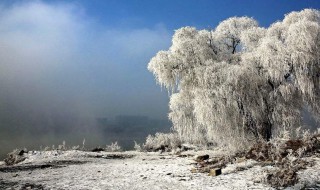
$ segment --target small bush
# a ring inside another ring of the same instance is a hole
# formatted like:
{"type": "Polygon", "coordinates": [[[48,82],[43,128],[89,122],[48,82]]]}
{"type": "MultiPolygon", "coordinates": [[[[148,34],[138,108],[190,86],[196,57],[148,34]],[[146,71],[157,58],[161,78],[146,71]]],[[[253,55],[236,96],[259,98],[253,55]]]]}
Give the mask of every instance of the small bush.
{"type": "Polygon", "coordinates": [[[180,148],[182,143],[178,136],[178,134],[174,133],[166,133],[168,134],[162,133],[156,133],[155,136],[149,135],[146,139],[146,141],[144,145],[143,144],[143,149],[147,150],[148,151],[160,151],[158,150],[165,151],[170,151],[175,149],[180,148]]]}
{"type": "Polygon", "coordinates": [[[117,152],[122,150],[121,146],[119,145],[118,145],[117,141],[113,143],[110,144],[112,145],[107,145],[105,150],[111,152],[117,152]]]}
{"type": "Polygon", "coordinates": [[[138,151],[138,152],[142,151],[142,148],[140,144],[138,144],[135,140],[134,143],[134,150],[138,151]]]}
{"type": "Polygon", "coordinates": [[[63,150],[63,151],[67,150],[66,146],[66,142],[64,140],[61,145],[58,145],[58,150],[63,150]]]}
{"type": "Polygon", "coordinates": [[[297,173],[299,170],[304,169],[308,166],[312,165],[312,163],[309,163],[302,159],[304,156],[319,155],[320,151],[320,134],[311,134],[306,131],[300,139],[274,139],[269,142],[261,141],[256,144],[247,152],[246,157],[247,159],[251,159],[262,162],[271,163],[275,165],[275,169],[268,171],[265,180],[265,182],[275,187],[286,187],[291,186],[298,182],[298,178],[297,173]]]}
{"type": "Polygon", "coordinates": [[[266,177],[266,182],[272,186],[275,187],[282,187],[293,186],[298,180],[296,171],[289,168],[290,169],[283,169],[269,173],[266,177]]]}

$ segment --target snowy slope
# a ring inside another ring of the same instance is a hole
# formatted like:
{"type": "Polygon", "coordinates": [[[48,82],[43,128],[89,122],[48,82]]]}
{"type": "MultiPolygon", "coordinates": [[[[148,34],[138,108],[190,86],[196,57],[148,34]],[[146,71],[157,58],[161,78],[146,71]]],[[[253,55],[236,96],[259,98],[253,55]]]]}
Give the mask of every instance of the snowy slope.
{"type": "MultiPolygon", "coordinates": [[[[240,163],[229,165],[222,171],[222,175],[214,177],[201,173],[190,173],[193,161],[192,157],[180,157],[174,155],[155,153],[124,152],[120,153],[97,153],[77,151],[45,151],[43,152],[28,152],[26,160],[12,167],[0,166],[0,189],[12,188],[16,189],[32,187],[34,189],[98,189],[154,189],[193,189],[191,190],[204,189],[274,189],[262,183],[265,167],[258,166],[254,164],[256,162],[250,160],[240,163]],[[237,171],[238,167],[249,168],[242,171],[237,171]]],[[[320,182],[320,158],[310,158],[316,161],[316,165],[298,174],[301,179],[300,185],[296,185],[293,189],[301,189],[301,184],[308,183],[314,185],[320,182]]]]}

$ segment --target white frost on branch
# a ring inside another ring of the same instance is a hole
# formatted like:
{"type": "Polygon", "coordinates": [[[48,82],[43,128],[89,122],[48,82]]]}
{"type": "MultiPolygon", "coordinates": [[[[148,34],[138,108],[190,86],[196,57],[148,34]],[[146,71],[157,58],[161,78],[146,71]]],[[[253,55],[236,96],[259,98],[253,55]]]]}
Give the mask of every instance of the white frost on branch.
{"type": "Polygon", "coordinates": [[[193,143],[213,142],[223,146],[232,146],[236,145],[236,149],[243,148],[255,140],[262,138],[267,140],[282,133],[284,129],[293,134],[294,130],[302,125],[301,116],[302,109],[305,105],[314,118],[319,119],[320,113],[320,19],[320,11],[311,9],[306,9],[299,12],[293,12],[285,16],[284,20],[276,22],[268,28],[259,27],[256,20],[246,17],[233,17],[222,22],[213,30],[198,30],[193,27],[184,27],[176,31],[172,40],[172,46],[166,51],[161,51],[148,63],[148,68],[154,75],[158,83],[172,92],[170,99],[170,110],[169,117],[172,121],[174,128],[182,140],[193,143]]]}

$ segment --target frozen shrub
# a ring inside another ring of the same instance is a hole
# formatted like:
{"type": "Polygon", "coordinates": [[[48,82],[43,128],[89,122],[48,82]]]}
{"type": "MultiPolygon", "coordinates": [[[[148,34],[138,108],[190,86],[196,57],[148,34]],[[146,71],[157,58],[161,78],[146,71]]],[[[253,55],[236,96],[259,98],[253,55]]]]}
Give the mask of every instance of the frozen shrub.
{"type": "Polygon", "coordinates": [[[66,142],[64,140],[61,145],[58,145],[58,150],[66,150],[66,142]]]}
{"type": "Polygon", "coordinates": [[[268,174],[267,175],[265,181],[274,187],[282,187],[291,186],[295,184],[298,180],[296,171],[295,171],[290,168],[286,168],[288,169],[281,169],[271,172],[268,174]]]}
{"type": "Polygon", "coordinates": [[[120,145],[118,145],[117,141],[113,143],[110,144],[112,145],[107,145],[106,147],[106,151],[113,152],[121,151],[122,149],[120,145]]]}
{"type": "Polygon", "coordinates": [[[135,140],[134,143],[134,150],[138,151],[138,152],[142,151],[142,148],[140,144],[138,144],[135,140]]]}
{"type": "Polygon", "coordinates": [[[50,149],[50,147],[46,146],[44,149],[44,151],[49,151],[50,149]]]}
{"type": "Polygon", "coordinates": [[[84,150],[85,148],[85,138],[83,139],[82,148],[80,149],[84,150]]]}
{"type": "Polygon", "coordinates": [[[73,150],[80,150],[80,146],[78,144],[77,146],[73,146],[72,149],[73,150]]]}
{"type": "Polygon", "coordinates": [[[320,134],[316,133],[312,134],[306,131],[305,131],[301,137],[302,138],[296,139],[276,138],[269,142],[263,141],[259,142],[253,146],[246,154],[246,158],[255,160],[263,163],[270,164],[274,165],[274,169],[267,171],[264,181],[274,187],[284,187],[291,186],[298,182],[298,177],[297,172],[302,169],[305,169],[305,167],[312,164],[303,159],[304,156],[319,155],[320,151],[320,134]]]}
{"type": "Polygon", "coordinates": [[[160,151],[158,150],[164,151],[168,151],[181,147],[182,142],[181,141],[179,138],[178,134],[174,133],[166,133],[168,134],[162,133],[156,133],[155,136],[149,135],[146,139],[146,141],[143,147],[145,150],[150,151],[160,151]]]}

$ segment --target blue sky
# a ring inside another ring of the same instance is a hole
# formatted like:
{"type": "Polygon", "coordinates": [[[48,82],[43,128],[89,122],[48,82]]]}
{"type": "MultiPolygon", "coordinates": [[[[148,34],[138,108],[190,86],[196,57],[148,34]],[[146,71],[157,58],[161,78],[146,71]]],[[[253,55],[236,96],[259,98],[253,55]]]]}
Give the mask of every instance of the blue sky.
{"type": "Polygon", "coordinates": [[[168,110],[168,94],[157,85],[151,73],[147,71],[147,63],[158,51],[169,48],[174,30],[184,26],[195,26],[200,29],[207,28],[213,28],[224,19],[234,16],[247,16],[255,18],[261,25],[266,27],[277,20],[283,19],[284,14],[306,8],[320,9],[320,0],[268,0],[263,1],[255,0],[246,1],[234,0],[211,1],[207,0],[134,0],[130,1],[118,0],[76,0],[55,1],[51,0],[35,1],[13,1],[5,0],[0,3],[0,55],[2,59],[0,66],[0,86],[3,90],[0,94],[0,112],[12,114],[21,113],[46,113],[50,115],[55,112],[96,117],[112,117],[116,115],[145,115],[155,118],[166,118],[168,110]]]}
{"type": "MultiPolygon", "coordinates": [[[[320,9],[320,2],[317,0],[104,0],[106,1],[98,0],[81,0],[79,1],[68,1],[71,2],[75,2],[81,6],[85,7],[87,14],[98,19],[101,23],[112,26],[131,27],[152,27],[156,24],[161,23],[165,25],[169,30],[177,29],[183,26],[190,25],[195,26],[199,28],[214,27],[221,21],[232,16],[247,16],[255,18],[263,26],[268,26],[275,21],[283,18],[284,14],[293,11],[297,11],[307,8],[320,9]]],[[[49,1],[53,2],[57,1],[49,1]]]]}

